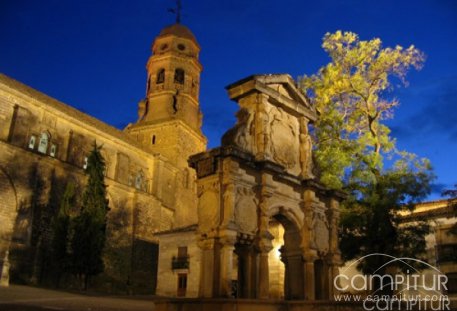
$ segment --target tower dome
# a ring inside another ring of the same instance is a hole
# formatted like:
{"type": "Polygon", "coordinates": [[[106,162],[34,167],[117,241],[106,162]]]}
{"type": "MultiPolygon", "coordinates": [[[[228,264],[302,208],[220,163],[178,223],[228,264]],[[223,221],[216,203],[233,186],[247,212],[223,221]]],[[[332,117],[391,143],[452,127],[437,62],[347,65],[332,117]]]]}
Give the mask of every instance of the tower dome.
{"type": "Polygon", "coordinates": [[[153,152],[162,154],[171,162],[182,168],[188,168],[187,160],[189,156],[206,150],[206,139],[201,131],[202,121],[202,114],[199,103],[200,75],[203,68],[198,60],[200,48],[194,35],[187,27],[177,23],[164,28],[154,40],[152,47],[152,53],[146,65],[147,72],[146,97],[139,103],[138,112],[138,121],[127,129],[136,139],[153,152]]]}
{"type": "Polygon", "coordinates": [[[193,33],[185,26],[181,24],[175,23],[162,29],[158,37],[159,38],[171,35],[182,38],[191,40],[193,42],[197,45],[198,45],[198,43],[193,33]]]}

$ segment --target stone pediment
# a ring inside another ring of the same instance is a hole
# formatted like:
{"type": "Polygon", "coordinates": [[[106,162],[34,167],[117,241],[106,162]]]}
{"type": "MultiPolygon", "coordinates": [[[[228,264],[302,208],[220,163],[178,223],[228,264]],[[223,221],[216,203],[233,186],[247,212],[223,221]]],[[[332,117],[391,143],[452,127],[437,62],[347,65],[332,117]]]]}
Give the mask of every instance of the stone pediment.
{"type": "Polygon", "coordinates": [[[317,116],[314,108],[310,104],[309,99],[304,96],[297,88],[294,81],[290,75],[286,74],[270,74],[268,75],[253,75],[226,86],[230,99],[237,101],[241,98],[246,96],[254,92],[259,92],[264,94],[291,113],[295,114],[297,113],[305,116],[311,121],[315,121],[317,116]]]}
{"type": "Polygon", "coordinates": [[[316,113],[306,97],[297,89],[292,78],[286,74],[278,75],[255,75],[241,80],[227,87],[230,98],[238,102],[240,109],[237,113],[237,122],[234,127],[225,133],[222,139],[222,146],[235,146],[253,155],[257,161],[271,161],[281,166],[290,174],[307,179],[313,178],[312,172],[312,160],[311,153],[312,147],[311,138],[308,134],[308,123],[316,120],[316,113]]]}

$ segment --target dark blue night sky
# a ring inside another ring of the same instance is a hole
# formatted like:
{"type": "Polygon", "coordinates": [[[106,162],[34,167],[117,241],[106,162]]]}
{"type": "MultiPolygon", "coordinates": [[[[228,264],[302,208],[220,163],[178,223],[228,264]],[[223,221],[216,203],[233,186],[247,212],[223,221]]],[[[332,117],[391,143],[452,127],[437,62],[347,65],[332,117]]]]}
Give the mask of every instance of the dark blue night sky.
{"type": "MultiPolygon", "coordinates": [[[[399,147],[431,160],[437,176],[434,193],[430,198],[437,198],[442,189],[457,183],[457,40],[457,1],[449,0],[380,1],[356,0],[289,1],[219,0],[208,1],[183,0],[183,23],[193,31],[202,48],[200,60],[204,68],[202,76],[200,101],[204,117],[204,132],[209,139],[209,147],[218,146],[221,135],[235,123],[234,114],[238,107],[227,98],[224,87],[248,75],[268,73],[289,73],[295,78],[301,75],[314,73],[329,60],[321,47],[322,38],[326,32],[341,30],[356,32],[364,40],[380,37],[385,47],[414,44],[428,56],[423,70],[409,73],[410,87],[396,90],[391,95],[399,98],[401,105],[390,124],[399,147]]],[[[174,22],[174,16],[166,11],[175,4],[170,0],[90,0],[67,1],[63,0],[0,0],[0,72],[9,76],[119,128],[137,120],[137,102],[144,97],[146,80],[145,65],[150,54],[151,43],[162,28],[174,22]]]]}

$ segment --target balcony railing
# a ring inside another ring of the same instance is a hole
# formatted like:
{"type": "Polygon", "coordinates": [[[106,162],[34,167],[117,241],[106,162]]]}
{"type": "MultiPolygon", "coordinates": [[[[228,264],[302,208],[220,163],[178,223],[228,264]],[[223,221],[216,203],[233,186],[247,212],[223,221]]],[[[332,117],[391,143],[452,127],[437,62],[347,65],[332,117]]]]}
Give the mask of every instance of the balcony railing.
{"type": "Polygon", "coordinates": [[[173,257],[172,260],[172,268],[173,270],[184,269],[188,269],[189,267],[189,258],[188,256],[186,257],[173,257]]]}

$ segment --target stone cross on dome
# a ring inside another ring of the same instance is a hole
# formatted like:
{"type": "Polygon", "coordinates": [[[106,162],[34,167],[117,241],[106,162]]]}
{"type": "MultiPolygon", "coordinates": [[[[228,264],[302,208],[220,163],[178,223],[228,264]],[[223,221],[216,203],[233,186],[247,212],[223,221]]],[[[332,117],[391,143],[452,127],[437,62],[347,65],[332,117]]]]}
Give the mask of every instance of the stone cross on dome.
{"type": "Polygon", "coordinates": [[[180,24],[181,20],[181,11],[182,9],[181,0],[176,0],[176,8],[169,8],[168,11],[169,12],[176,14],[176,23],[179,24],[180,24]]]}

